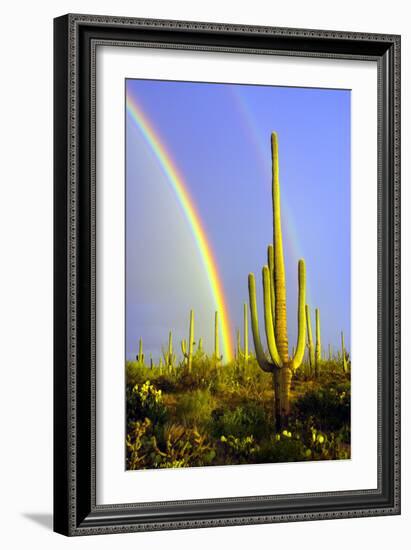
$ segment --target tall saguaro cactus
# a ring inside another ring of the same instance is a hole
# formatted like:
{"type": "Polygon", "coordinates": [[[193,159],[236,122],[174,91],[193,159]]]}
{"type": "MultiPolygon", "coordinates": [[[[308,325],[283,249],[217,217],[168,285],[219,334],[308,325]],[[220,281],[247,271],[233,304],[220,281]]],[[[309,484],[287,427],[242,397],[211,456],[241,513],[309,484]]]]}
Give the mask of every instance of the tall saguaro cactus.
{"type": "Polygon", "coordinates": [[[277,430],[287,425],[290,412],[290,388],[293,371],[301,365],[305,350],[306,328],[305,310],[306,296],[306,272],[304,259],[300,259],[298,265],[298,336],[295,354],[290,358],[288,347],[286,296],[286,285],[282,237],[278,151],[278,140],[276,132],[271,134],[272,166],[273,235],[274,246],[270,245],[267,252],[267,264],[262,268],[265,329],[270,359],[264,352],[259,333],[255,278],[253,273],[249,274],[248,280],[250,308],[254,346],[258,363],[262,370],[273,374],[275,397],[275,413],[277,430]]]}
{"type": "Polygon", "coordinates": [[[183,355],[185,359],[188,372],[191,372],[192,366],[193,353],[194,339],[194,314],[193,310],[190,310],[189,338],[188,345],[187,348],[187,343],[185,339],[181,342],[181,348],[183,355]]]}

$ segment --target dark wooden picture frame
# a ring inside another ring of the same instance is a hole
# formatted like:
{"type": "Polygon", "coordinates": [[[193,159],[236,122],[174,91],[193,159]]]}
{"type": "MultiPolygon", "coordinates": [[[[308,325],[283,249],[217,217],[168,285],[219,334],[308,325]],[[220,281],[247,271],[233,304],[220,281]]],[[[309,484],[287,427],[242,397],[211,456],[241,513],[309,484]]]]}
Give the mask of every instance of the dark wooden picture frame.
{"type": "Polygon", "coordinates": [[[54,20],[54,378],[54,530],[69,536],[152,530],[189,528],[400,514],[400,36],[388,35],[263,27],[81,15],[64,15],[54,20]],[[376,61],[378,66],[378,262],[378,458],[378,489],[274,496],[251,496],[202,500],[108,505],[96,505],[96,394],[95,333],[96,311],[95,279],[96,218],[95,195],[95,80],[97,43],[196,50],[376,61]]]}

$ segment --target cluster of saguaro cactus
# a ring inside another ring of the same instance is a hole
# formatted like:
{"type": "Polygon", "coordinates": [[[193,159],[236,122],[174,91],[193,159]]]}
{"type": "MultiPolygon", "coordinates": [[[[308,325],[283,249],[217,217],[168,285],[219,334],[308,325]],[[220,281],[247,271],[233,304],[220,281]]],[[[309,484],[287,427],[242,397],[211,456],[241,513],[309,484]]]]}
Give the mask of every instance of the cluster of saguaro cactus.
{"type": "Polygon", "coordinates": [[[285,270],[282,237],[278,153],[278,140],[276,132],[271,134],[272,166],[273,235],[274,246],[268,245],[267,264],[262,268],[265,329],[270,359],[266,355],[261,342],[259,330],[255,278],[253,273],[249,274],[248,280],[250,307],[254,345],[257,361],[263,371],[272,373],[274,385],[276,426],[278,430],[287,425],[290,412],[290,388],[293,371],[301,365],[305,350],[306,328],[305,310],[306,294],[306,272],[304,259],[300,259],[298,265],[298,336],[296,350],[293,356],[289,356],[288,347],[285,270]]]}
{"type": "MultiPolygon", "coordinates": [[[[199,338],[197,347],[194,341],[194,311],[190,310],[189,332],[188,341],[184,338],[181,342],[181,349],[183,356],[183,363],[189,372],[191,372],[194,359],[198,360],[202,359],[205,355],[202,338],[199,338]]],[[[171,330],[169,335],[167,348],[162,349],[163,358],[160,358],[158,365],[161,369],[165,366],[168,373],[172,372],[175,367],[177,360],[176,356],[173,350],[173,338],[171,330]]],[[[212,358],[216,364],[222,361],[223,356],[220,352],[219,327],[219,319],[218,312],[215,310],[214,327],[214,352],[212,358]]],[[[142,366],[144,366],[143,342],[141,337],[139,343],[139,351],[136,357],[137,362],[142,366]]],[[[150,368],[154,368],[155,364],[150,353],[150,368]]],[[[245,354],[248,358],[248,342],[245,345],[245,354]]],[[[245,333],[247,336],[247,322],[246,320],[245,333]]]]}
{"type": "Polygon", "coordinates": [[[249,353],[248,342],[248,314],[247,303],[243,303],[243,328],[244,332],[243,337],[244,347],[241,346],[241,341],[240,330],[237,330],[237,359],[246,365],[247,365],[250,357],[249,353]]]}
{"type": "Polygon", "coordinates": [[[194,314],[193,310],[190,310],[189,336],[188,343],[187,347],[187,342],[184,338],[181,343],[181,347],[182,353],[185,359],[185,364],[189,373],[190,371],[191,373],[193,357],[194,341],[194,314]]]}

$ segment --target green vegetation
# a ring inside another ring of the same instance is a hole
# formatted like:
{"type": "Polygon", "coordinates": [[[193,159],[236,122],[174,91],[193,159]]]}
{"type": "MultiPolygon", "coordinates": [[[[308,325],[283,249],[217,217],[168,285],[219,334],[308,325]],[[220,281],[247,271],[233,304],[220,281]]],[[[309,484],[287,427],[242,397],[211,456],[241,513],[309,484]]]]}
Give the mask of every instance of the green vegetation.
{"type": "Polygon", "coordinates": [[[126,445],[128,469],[183,467],[335,459],[350,458],[350,376],[342,370],[340,360],[324,361],[318,377],[311,375],[308,359],[292,379],[290,389],[291,405],[287,429],[275,429],[274,392],[271,375],[262,371],[254,357],[249,358],[247,364],[240,358],[227,365],[218,365],[213,358],[204,355],[199,361],[193,360],[190,373],[184,360],[172,371],[165,371],[157,365],[152,369],[135,361],[126,363],[127,434],[126,445]]]}

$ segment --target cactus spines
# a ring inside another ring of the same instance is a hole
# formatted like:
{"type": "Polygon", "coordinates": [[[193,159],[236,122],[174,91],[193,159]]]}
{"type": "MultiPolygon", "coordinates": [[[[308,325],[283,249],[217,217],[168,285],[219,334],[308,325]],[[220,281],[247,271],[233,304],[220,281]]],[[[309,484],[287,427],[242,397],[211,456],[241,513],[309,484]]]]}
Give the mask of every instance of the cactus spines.
{"type": "Polygon", "coordinates": [[[139,343],[139,351],[136,357],[137,362],[141,365],[144,365],[144,361],[145,357],[143,351],[143,341],[141,337],[140,336],[139,343]]]}
{"type": "Polygon", "coordinates": [[[307,345],[308,349],[310,366],[312,370],[315,368],[315,353],[312,334],[311,320],[311,316],[310,311],[308,304],[306,304],[305,307],[306,318],[307,332],[307,345]]]}
{"type": "Polygon", "coordinates": [[[222,361],[223,356],[221,355],[220,357],[219,342],[219,336],[218,315],[218,311],[215,311],[214,333],[214,358],[216,362],[218,362],[222,361]]]}
{"type": "Polygon", "coordinates": [[[193,310],[190,310],[189,338],[188,345],[188,349],[186,340],[181,341],[181,349],[184,357],[186,361],[186,365],[189,373],[191,372],[192,366],[193,352],[194,340],[194,314],[193,310]]]}
{"type": "Polygon", "coordinates": [[[300,367],[304,356],[306,333],[305,303],[306,299],[306,273],[304,260],[300,259],[298,265],[298,336],[295,354],[290,359],[288,351],[287,316],[286,305],[286,286],[281,224],[279,173],[278,162],[278,141],[276,133],[272,133],[271,139],[272,161],[272,186],[274,246],[270,245],[267,252],[268,262],[262,269],[265,329],[270,359],[266,355],[262,346],[259,333],[255,283],[254,274],[250,273],[248,280],[251,320],[254,345],[258,364],[264,371],[273,373],[275,396],[275,411],[277,430],[287,424],[290,411],[290,404],[289,400],[292,371],[300,367]]]}
{"type": "Polygon", "coordinates": [[[345,345],[344,338],[344,334],[345,333],[341,332],[341,351],[342,361],[343,371],[346,373],[348,369],[347,361],[346,356],[345,345]]]}

